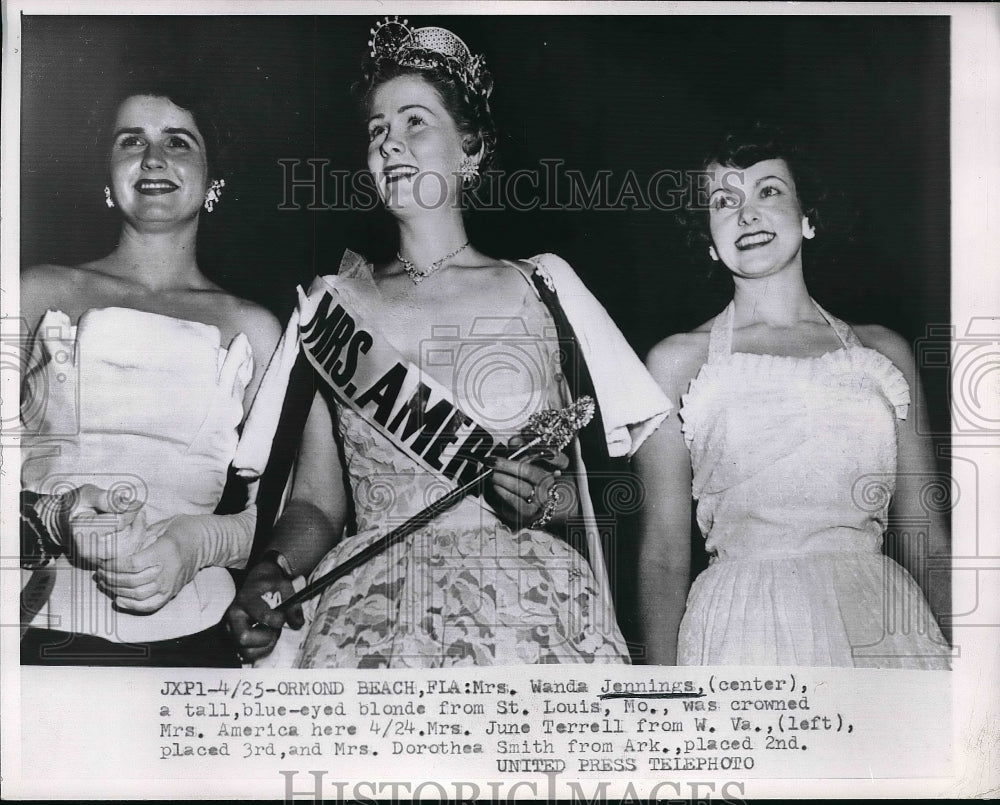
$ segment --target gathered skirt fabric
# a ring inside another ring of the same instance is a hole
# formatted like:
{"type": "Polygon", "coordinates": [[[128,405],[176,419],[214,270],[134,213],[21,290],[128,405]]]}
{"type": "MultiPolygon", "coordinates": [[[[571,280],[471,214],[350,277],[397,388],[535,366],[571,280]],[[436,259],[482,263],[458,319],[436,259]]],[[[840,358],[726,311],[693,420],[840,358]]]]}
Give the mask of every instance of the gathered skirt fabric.
{"type": "Polygon", "coordinates": [[[678,662],[682,665],[778,665],[942,669],[949,668],[948,648],[917,584],[906,570],[888,557],[877,553],[825,553],[751,558],[739,557],[716,560],[697,578],[691,590],[680,633],[678,662]]]}

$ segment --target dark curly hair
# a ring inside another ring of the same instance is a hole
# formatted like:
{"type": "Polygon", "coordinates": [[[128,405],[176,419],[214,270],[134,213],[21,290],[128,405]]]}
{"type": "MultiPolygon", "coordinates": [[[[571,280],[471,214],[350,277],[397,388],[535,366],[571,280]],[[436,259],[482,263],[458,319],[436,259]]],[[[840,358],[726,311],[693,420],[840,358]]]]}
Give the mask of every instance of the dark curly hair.
{"type": "MultiPolygon", "coordinates": [[[[728,130],[702,160],[701,171],[706,172],[713,165],[740,169],[747,168],[763,160],[782,159],[788,166],[794,180],[800,207],[817,231],[823,231],[825,222],[824,209],[829,194],[819,177],[810,155],[800,139],[792,133],[769,123],[755,121],[748,125],[728,130]]],[[[688,245],[694,248],[703,248],[712,243],[709,220],[709,209],[693,192],[688,204],[679,216],[679,222],[686,229],[688,245]]]]}
{"type": "Polygon", "coordinates": [[[198,82],[183,77],[162,74],[157,71],[146,71],[127,76],[113,96],[108,96],[102,104],[93,110],[93,122],[96,152],[106,164],[118,110],[128,98],[139,96],[164,98],[191,114],[204,140],[210,178],[224,178],[232,168],[231,161],[232,127],[219,99],[220,93],[215,93],[198,82]]]}
{"type": "Polygon", "coordinates": [[[369,59],[363,66],[362,77],[352,89],[361,117],[367,121],[373,94],[378,87],[397,77],[411,75],[420,77],[433,87],[463,136],[463,150],[470,156],[483,151],[483,156],[479,164],[481,174],[494,165],[496,157],[497,133],[487,95],[492,86],[492,76],[484,68],[480,74],[480,91],[472,91],[449,70],[445,58],[432,51],[419,51],[421,61],[428,63],[427,67],[402,64],[390,58],[369,59]]]}

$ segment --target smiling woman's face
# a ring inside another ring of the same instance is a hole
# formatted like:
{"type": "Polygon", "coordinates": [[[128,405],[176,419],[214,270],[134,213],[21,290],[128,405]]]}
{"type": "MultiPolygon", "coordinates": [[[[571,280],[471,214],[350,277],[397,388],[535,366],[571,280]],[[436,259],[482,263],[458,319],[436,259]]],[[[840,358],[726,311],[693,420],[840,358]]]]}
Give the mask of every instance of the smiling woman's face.
{"type": "Polygon", "coordinates": [[[712,164],[708,169],[712,176],[709,187],[710,227],[714,247],[720,259],[737,276],[752,277],[769,276],[791,265],[801,267],[801,249],[804,229],[807,224],[798,199],[794,178],[784,159],[767,159],[745,168],[736,168],[712,164]]]}
{"type": "Polygon", "coordinates": [[[188,219],[197,215],[203,202],[208,183],[208,169],[205,142],[190,112],[177,106],[168,98],[137,94],[126,99],[119,108],[116,118],[110,160],[110,173],[114,199],[125,217],[134,221],[167,223],[188,219]]]}
{"type": "Polygon", "coordinates": [[[421,77],[413,75],[402,75],[385,82],[374,91],[371,98],[368,125],[368,165],[381,198],[391,210],[416,205],[429,210],[454,199],[460,190],[456,172],[463,157],[462,136],[435,88],[421,77]]]}

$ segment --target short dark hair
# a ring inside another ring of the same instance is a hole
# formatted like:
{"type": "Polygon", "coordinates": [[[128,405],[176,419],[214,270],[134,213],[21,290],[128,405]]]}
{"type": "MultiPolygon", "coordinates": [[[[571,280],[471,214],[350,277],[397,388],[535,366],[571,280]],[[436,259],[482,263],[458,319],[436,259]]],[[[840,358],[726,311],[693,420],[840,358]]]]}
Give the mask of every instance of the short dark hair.
{"type": "Polygon", "coordinates": [[[128,98],[139,96],[164,98],[191,114],[204,140],[210,178],[224,178],[232,167],[231,160],[232,127],[228,123],[217,94],[213,98],[208,88],[202,86],[195,80],[190,80],[180,77],[145,73],[141,75],[130,75],[126,77],[118,92],[108,98],[107,102],[97,110],[96,146],[106,165],[110,147],[110,140],[118,110],[128,98]]]}
{"type": "MultiPolygon", "coordinates": [[[[352,87],[359,111],[364,118],[368,118],[372,96],[378,87],[397,77],[410,75],[420,77],[435,89],[465,140],[462,147],[468,155],[476,155],[482,148],[483,156],[479,164],[480,171],[485,171],[495,162],[497,139],[495,122],[485,93],[473,91],[443,67],[420,67],[402,64],[390,58],[383,57],[378,59],[369,59],[362,68],[362,78],[352,87]]],[[[480,74],[480,83],[483,88],[492,87],[492,77],[484,68],[480,74]]]]}
{"type": "MultiPolygon", "coordinates": [[[[824,228],[824,206],[829,194],[821,181],[810,154],[800,137],[784,128],[758,120],[745,125],[728,129],[701,161],[702,172],[714,165],[742,169],[767,159],[783,159],[788,166],[794,180],[799,203],[803,213],[818,231],[824,228]]],[[[708,207],[691,203],[678,218],[687,231],[689,246],[700,247],[711,244],[708,207]]]]}

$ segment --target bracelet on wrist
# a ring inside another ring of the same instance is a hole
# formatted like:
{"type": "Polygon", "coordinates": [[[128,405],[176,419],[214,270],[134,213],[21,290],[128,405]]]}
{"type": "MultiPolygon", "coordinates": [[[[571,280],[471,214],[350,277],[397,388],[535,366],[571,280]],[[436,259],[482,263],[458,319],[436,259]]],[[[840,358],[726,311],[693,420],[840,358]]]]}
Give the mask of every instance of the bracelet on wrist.
{"type": "Polygon", "coordinates": [[[22,490],[20,496],[21,556],[21,567],[31,570],[43,568],[64,552],[63,542],[58,537],[58,524],[65,502],[61,495],[43,495],[27,490],[22,490]]]}

